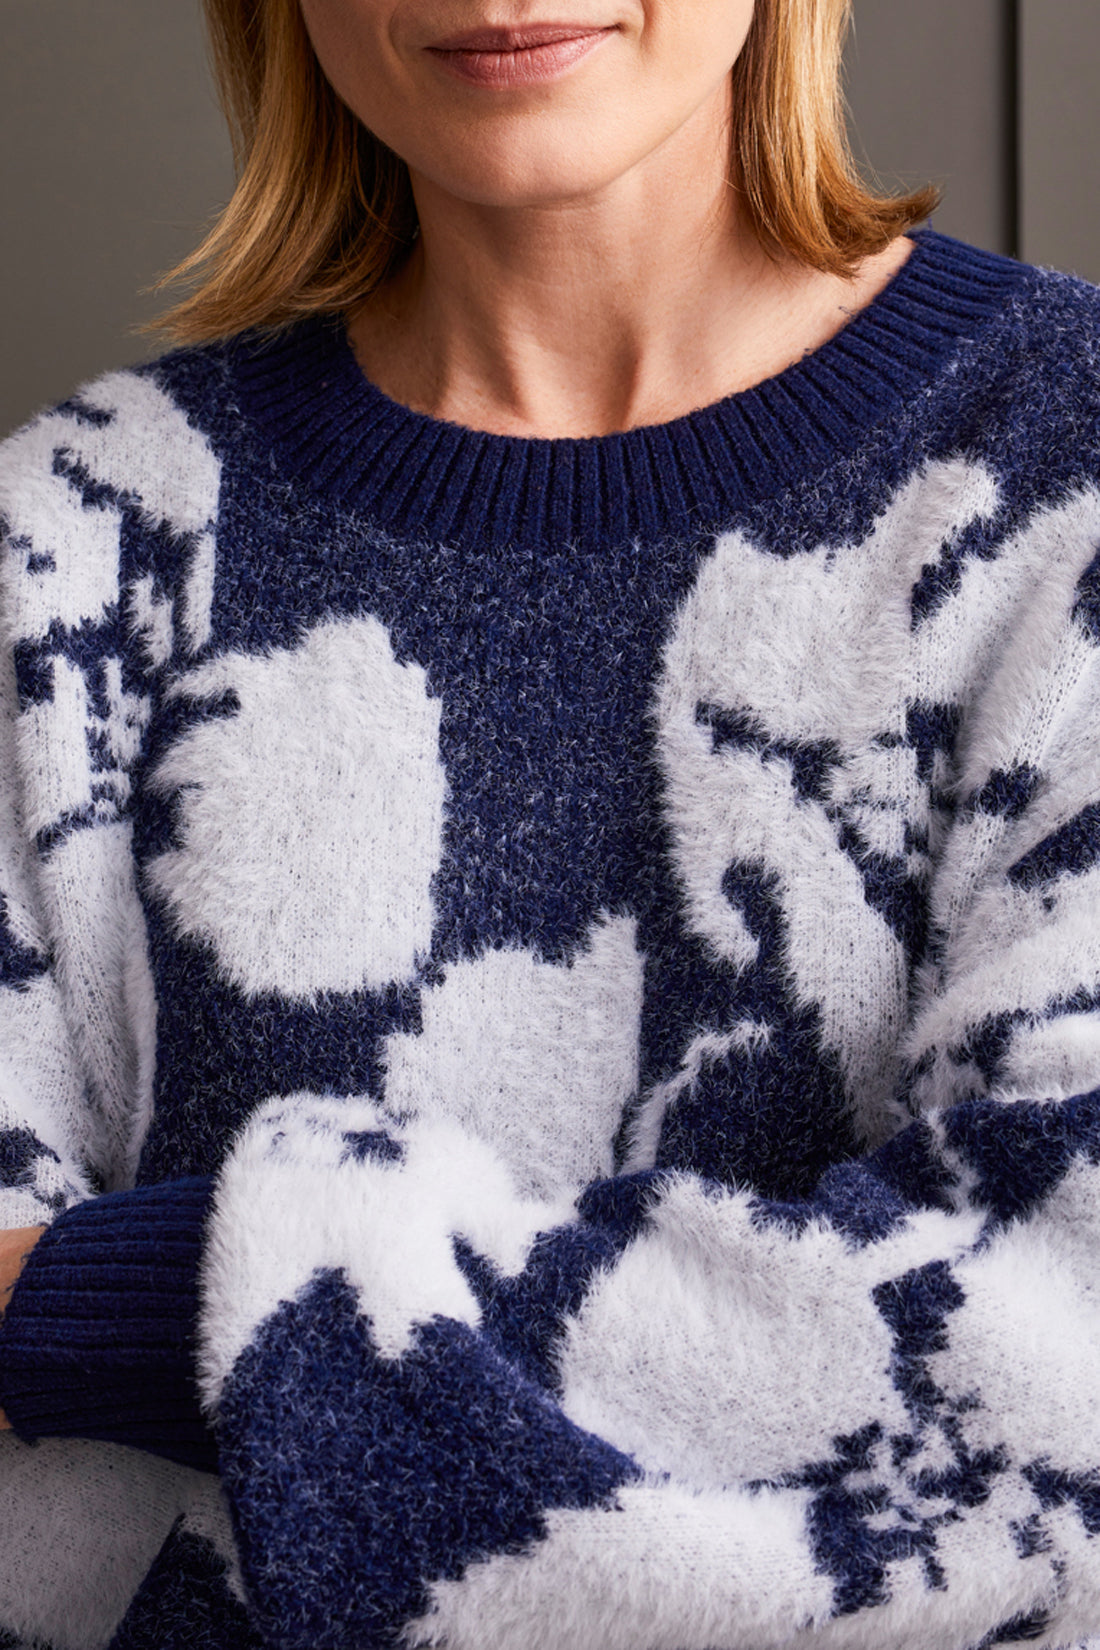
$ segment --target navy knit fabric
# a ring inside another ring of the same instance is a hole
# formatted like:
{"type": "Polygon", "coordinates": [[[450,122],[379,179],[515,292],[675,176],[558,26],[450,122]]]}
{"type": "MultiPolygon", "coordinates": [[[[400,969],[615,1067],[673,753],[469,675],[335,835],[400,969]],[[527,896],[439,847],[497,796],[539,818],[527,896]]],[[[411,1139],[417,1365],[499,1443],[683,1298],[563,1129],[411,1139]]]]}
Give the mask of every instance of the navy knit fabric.
{"type": "Polygon", "coordinates": [[[51,1576],[30,1538],[0,1560],[0,1633],[48,1644],[75,1618],[92,1645],[438,1646],[440,1650],[759,1650],[795,1640],[855,1650],[1035,1642],[1052,1650],[1100,1632],[1097,1248],[1100,1225],[1100,298],[1083,285],[924,234],[893,284],[825,346],[770,382],[665,425],[587,441],[495,437],[412,414],[365,381],[335,319],[237,338],[91,383],[0,449],[6,707],[0,768],[0,1200],[8,1226],[46,1224],[0,1329],[0,1399],[18,1436],[0,1441],[0,1481],[17,1529],[62,1531],[51,1576]]]}
{"type": "Polygon", "coordinates": [[[192,1178],[173,1181],[136,1192],[110,1194],[62,1213],[34,1247],[3,1323],[4,1411],[18,1435],[28,1438],[72,1435],[129,1444],[206,1471],[217,1471],[217,1457],[212,1432],[200,1413],[194,1375],[199,1266],[203,1226],[211,1195],[210,1181],[192,1178]]]}
{"type": "Polygon", "coordinates": [[[187,1530],[180,1519],[169,1536],[110,1643],[109,1650],[145,1650],[154,1643],[162,1650],[262,1650],[262,1642],[249,1622],[246,1607],[232,1587],[225,1562],[208,1538],[187,1530]]]}

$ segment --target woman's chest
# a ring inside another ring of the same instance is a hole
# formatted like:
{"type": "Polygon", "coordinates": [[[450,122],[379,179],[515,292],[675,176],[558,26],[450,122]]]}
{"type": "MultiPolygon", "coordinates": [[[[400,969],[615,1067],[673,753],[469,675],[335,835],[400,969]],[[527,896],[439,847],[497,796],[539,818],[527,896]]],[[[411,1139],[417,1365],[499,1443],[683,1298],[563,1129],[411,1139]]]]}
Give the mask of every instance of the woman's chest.
{"type": "MultiPolygon", "coordinates": [[[[293,622],[220,652],[177,679],[157,710],[136,816],[159,1005],[157,1108],[144,1173],[211,1167],[242,1117],[272,1092],[370,1093],[401,1111],[445,1111],[498,1142],[532,1185],[583,1180],[648,1152],[715,1173],[733,1172],[721,1145],[696,1153],[699,1138],[735,1141],[743,1164],[774,1138],[806,1134],[809,1110],[835,1146],[868,1132],[893,1089],[910,969],[923,944],[930,838],[937,828],[957,718],[920,700],[897,592],[865,593],[861,616],[850,611],[859,568],[841,581],[810,557],[785,563],[734,536],[660,571],[626,556],[580,572],[573,556],[499,569],[436,552],[417,566],[380,560],[368,601],[347,582],[311,593],[304,565],[293,622]]],[[[286,567],[281,590],[264,598],[273,613],[286,608],[286,567]]]]}

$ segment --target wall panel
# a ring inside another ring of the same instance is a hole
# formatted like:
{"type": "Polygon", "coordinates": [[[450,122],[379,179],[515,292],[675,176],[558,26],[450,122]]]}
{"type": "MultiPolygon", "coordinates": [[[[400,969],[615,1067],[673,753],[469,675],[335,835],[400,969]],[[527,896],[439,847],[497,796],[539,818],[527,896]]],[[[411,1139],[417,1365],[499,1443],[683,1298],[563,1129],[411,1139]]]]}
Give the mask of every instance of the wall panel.
{"type": "Polygon", "coordinates": [[[1095,0],[1020,0],[1021,73],[1020,128],[1021,192],[1021,253],[1028,260],[1068,269],[1100,283],[1100,99],[1096,94],[1100,67],[1100,4],[1095,0]]]}
{"type": "MultiPolygon", "coordinates": [[[[853,30],[847,57],[848,92],[855,150],[889,185],[915,186],[931,179],[944,188],[944,200],[935,220],[937,228],[997,251],[1011,250],[1014,206],[1013,153],[1009,140],[1012,96],[1012,52],[1010,7],[1000,0],[855,0],[853,30]]],[[[1058,4],[1060,0],[1039,0],[1039,4],[1058,4]]]]}
{"type": "Polygon", "coordinates": [[[232,185],[229,146],[207,77],[198,0],[0,0],[0,215],[5,239],[0,275],[0,435],[88,375],[141,358],[154,347],[132,329],[164,304],[140,291],[185,254],[232,185]]]}

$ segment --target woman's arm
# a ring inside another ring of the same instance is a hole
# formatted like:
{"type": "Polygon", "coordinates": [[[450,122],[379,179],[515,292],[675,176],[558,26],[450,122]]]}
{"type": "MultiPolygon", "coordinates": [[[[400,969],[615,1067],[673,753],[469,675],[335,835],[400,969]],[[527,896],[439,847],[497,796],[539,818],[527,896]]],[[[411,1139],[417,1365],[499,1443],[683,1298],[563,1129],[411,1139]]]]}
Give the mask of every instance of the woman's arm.
{"type": "Polygon", "coordinates": [[[189,529],[187,510],[209,517],[209,499],[191,500],[166,453],[194,448],[203,486],[216,482],[217,468],[203,441],[150,379],[117,373],[31,424],[0,447],[0,1027],[0,1228],[6,1228],[7,1282],[29,1253],[21,1232],[45,1221],[0,1324],[0,1400],[7,1422],[23,1438],[71,1435],[134,1443],[207,1467],[213,1462],[210,1440],[196,1408],[192,1377],[196,1274],[209,1186],[197,1182],[96,1193],[132,1185],[151,1099],[148,1045],[154,1006],[132,855],[131,791],[164,648],[150,648],[124,553],[126,512],[144,511],[151,527],[189,529]],[[126,487],[116,474],[123,456],[131,466],[126,487]]]}
{"type": "Polygon", "coordinates": [[[44,1229],[44,1225],[35,1227],[15,1228],[0,1232],[0,1316],[6,1308],[27,1258],[44,1229]]]}
{"type": "Polygon", "coordinates": [[[875,1157],[834,1170],[812,1199],[781,1205],[689,1176],[650,1172],[592,1185],[569,1221],[511,1195],[493,1154],[441,1126],[395,1128],[339,1103],[280,1108],[255,1121],[220,1189],[207,1268],[206,1382],[256,1616],[275,1645],[306,1644],[338,1630],[381,1645],[397,1635],[458,1650],[521,1641],[537,1650],[780,1645],[812,1623],[845,1644],[894,1643],[963,1650],[999,1631],[1053,1648],[1089,1635],[1100,1616],[1100,1558],[1095,1550],[1100,1454],[1094,1379],[1100,1344],[1095,1298],[1100,1229],[1100,1096],[1076,1102],[968,1102],[913,1125],[875,1157]],[[354,1138],[373,1137],[373,1159],[351,1157],[354,1138]]]}
{"type": "MultiPolygon", "coordinates": [[[[6,1309],[29,1253],[45,1228],[39,1226],[0,1231],[0,1319],[6,1309]]],[[[10,1425],[4,1412],[0,1408],[0,1430],[10,1430],[10,1425]]]]}

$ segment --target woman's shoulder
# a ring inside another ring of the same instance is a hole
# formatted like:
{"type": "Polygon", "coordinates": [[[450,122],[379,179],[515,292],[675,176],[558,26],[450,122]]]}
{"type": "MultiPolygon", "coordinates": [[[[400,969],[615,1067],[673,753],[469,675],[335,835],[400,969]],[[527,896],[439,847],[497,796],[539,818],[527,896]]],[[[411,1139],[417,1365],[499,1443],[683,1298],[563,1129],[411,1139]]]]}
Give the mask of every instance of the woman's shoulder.
{"type": "Polygon", "coordinates": [[[1059,401],[1067,397],[1094,401],[1100,386],[1100,288],[1071,273],[986,252],[930,233],[926,238],[940,255],[949,258],[961,275],[988,279],[994,272],[1004,283],[1003,299],[990,316],[990,324],[977,332],[974,343],[986,358],[999,363],[1001,382],[1008,385],[1043,382],[1059,401]]]}
{"type": "Polygon", "coordinates": [[[28,513],[47,520],[74,507],[108,512],[130,507],[189,531],[205,526],[211,514],[210,492],[217,466],[214,450],[219,407],[223,407],[228,353],[223,344],[174,352],[151,362],[107,372],[78,386],[66,399],[40,412],[0,443],[0,509],[11,531],[18,531],[18,518],[28,513]]]}
{"type": "Polygon", "coordinates": [[[1021,302],[1025,311],[1036,316],[1064,317],[1065,323],[1074,328],[1083,326],[1093,331],[1100,331],[1100,286],[1072,272],[1045,265],[1022,262],[1017,265],[1021,274],[1021,302]]]}
{"type": "Polygon", "coordinates": [[[178,622],[192,647],[200,645],[208,633],[214,538],[224,464],[216,426],[225,423],[231,398],[226,395],[227,351],[219,345],[164,356],[141,366],[108,372],[80,386],[65,400],[35,416],[0,445],[0,533],[5,627],[16,642],[53,639],[68,655],[98,644],[113,652],[122,644],[117,625],[123,614],[142,660],[159,666],[167,656],[172,628],[171,603],[176,601],[178,622]]]}
{"type": "Polygon", "coordinates": [[[877,302],[879,314],[866,317],[879,345],[880,369],[904,385],[892,426],[899,441],[907,432],[922,452],[967,452],[1012,483],[1021,510],[1088,482],[1100,483],[1100,289],[1071,274],[1031,265],[927,231],[917,235],[915,253],[893,286],[877,302]]]}
{"type": "Polygon", "coordinates": [[[341,353],[343,330],[338,318],[313,316],[278,330],[248,329],[210,342],[176,348],[146,362],[105,373],[78,386],[65,400],[40,412],[0,444],[0,514],[11,526],[22,510],[42,511],[63,500],[58,481],[67,481],[81,503],[129,509],[186,534],[202,530],[214,517],[219,483],[227,462],[246,473],[252,486],[271,476],[272,428],[291,420],[307,378],[314,390],[303,418],[324,399],[330,356],[341,353]]]}
{"type": "Polygon", "coordinates": [[[1100,288],[1073,274],[1038,265],[1022,265],[1023,276],[1012,318],[1018,328],[1024,359],[1037,375],[1054,376],[1065,390],[1094,398],[1100,383],[1100,288]]]}
{"type": "Polygon", "coordinates": [[[983,343],[984,368],[996,390],[989,403],[989,440],[1000,444],[1006,471],[1028,481],[1039,495],[1063,496],[1067,491],[1100,486],[1100,288],[1071,274],[1044,267],[1024,265],[1021,282],[1001,328],[983,343]]]}

